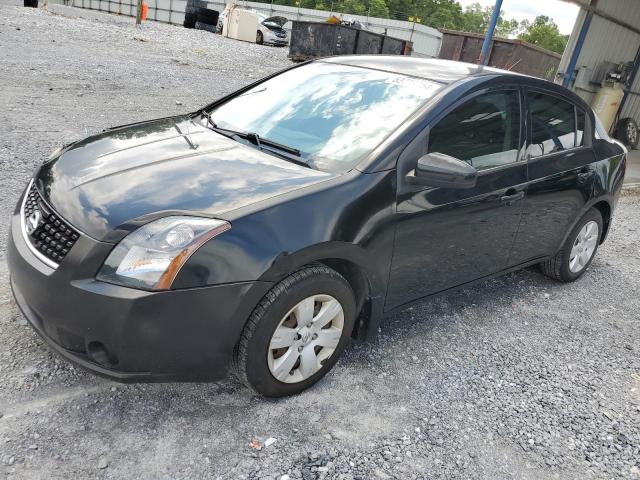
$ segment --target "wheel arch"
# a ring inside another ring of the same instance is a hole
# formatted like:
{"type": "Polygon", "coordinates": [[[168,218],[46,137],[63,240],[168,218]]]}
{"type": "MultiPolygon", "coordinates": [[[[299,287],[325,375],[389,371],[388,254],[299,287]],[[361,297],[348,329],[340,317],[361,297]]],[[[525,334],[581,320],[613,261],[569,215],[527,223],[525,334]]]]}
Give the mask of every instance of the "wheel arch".
{"type": "Polygon", "coordinates": [[[352,337],[363,340],[374,336],[377,331],[377,323],[374,332],[368,332],[370,324],[372,309],[372,288],[368,277],[364,269],[353,261],[342,258],[326,258],[317,260],[317,263],[320,263],[336,271],[345,278],[351,287],[355,296],[357,317],[352,334],[352,337]]]}
{"type": "Polygon", "coordinates": [[[352,288],[355,297],[357,316],[352,336],[359,340],[372,340],[378,332],[378,327],[383,315],[387,276],[384,272],[376,268],[380,263],[373,259],[363,248],[353,244],[342,242],[326,242],[300,251],[292,254],[281,254],[273,263],[270,269],[262,275],[260,279],[277,283],[306,265],[321,264],[336,271],[344,277],[352,288]]]}
{"type": "Polygon", "coordinates": [[[599,243],[602,244],[605,240],[607,236],[610,227],[612,210],[611,205],[605,200],[599,200],[589,208],[595,208],[601,213],[603,222],[603,231],[600,237],[599,243]]]}
{"type": "Polygon", "coordinates": [[[577,224],[590,209],[594,208],[601,213],[603,222],[603,231],[601,235],[599,244],[602,244],[606,239],[611,221],[612,215],[612,207],[609,199],[600,197],[586,204],[567,229],[555,253],[561,249],[572,231],[577,224]]]}

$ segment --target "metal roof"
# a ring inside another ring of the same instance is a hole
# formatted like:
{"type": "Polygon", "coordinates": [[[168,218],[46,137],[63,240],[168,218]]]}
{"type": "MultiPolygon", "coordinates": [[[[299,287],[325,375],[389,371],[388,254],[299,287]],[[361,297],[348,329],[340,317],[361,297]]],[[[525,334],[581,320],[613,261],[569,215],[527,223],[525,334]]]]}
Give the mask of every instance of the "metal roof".
{"type": "Polygon", "coordinates": [[[609,21],[624,27],[636,33],[640,34],[640,9],[637,0],[632,0],[630,3],[629,0],[561,0],[567,3],[571,3],[579,6],[583,9],[592,11],[596,15],[609,21]]]}
{"type": "MultiPolygon", "coordinates": [[[[563,0],[566,2],[575,4],[581,7],[573,30],[559,66],[559,72],[566,72],[570,65],[570,61],[577,47],[579,52],[575,64],[575,82],[570,88],[580,95],[587,103],[592,101],[599,87],[594,81],[599,79],[595,75],[599,68],[607,62],[620,63],[618,62],[640,61],[640,0],[563,0]],[[581,47],[579,41],[580,33],[586,22],[588,14],[592,14],[592,20],[588,26],[581,47]]],[[[620,113],[620,118],[632,117],[640,124],[640,73],[627,91],[624,105],[620,113]]]]}

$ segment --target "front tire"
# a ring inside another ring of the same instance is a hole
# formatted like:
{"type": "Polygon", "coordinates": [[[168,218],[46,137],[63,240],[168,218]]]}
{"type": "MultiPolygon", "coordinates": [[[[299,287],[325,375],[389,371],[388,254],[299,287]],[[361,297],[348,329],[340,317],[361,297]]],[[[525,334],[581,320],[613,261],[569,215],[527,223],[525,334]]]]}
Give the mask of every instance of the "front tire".
{"type": "Polygon", "coordinates": [[[592,208],[583,216],[570,233],[562,248],[555,256],[541,264],[541,270],[545,275],[562,282],[573,282],[583,275],[593,260],[597,251],[603,231],[603,222],[601,213],[596,209],[592,208]]]}
{"type": "Polygon", "coordinates": [[[254,310],[248,320],[236,349],[234,357],[234,365],[237,375],[244,384],[261,394],[270,397],[279,397],[297,394],[315,384],[334,366],[349,340],[355,321],[355,299],[350,285],[339,273],[322,265],[311,265],[298,270],[280,282],[269,291],[254,310]]]}

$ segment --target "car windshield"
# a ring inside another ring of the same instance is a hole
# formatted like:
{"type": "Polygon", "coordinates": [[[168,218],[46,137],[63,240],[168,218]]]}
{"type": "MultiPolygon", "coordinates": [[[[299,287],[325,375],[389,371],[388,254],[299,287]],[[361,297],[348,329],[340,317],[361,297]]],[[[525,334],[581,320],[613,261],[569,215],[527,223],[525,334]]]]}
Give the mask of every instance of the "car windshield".
{"type": "Polygon", "coordinates": [[[353,168],[363,156],[369,153],[402,123],[442,86],[435,82],[377,70],[320,62],[310,64],[289,70],[258,85],[220,105],[211,111],[211,119],[218,127],[255,133],[260,137],[298,150],[302,160],[314,168],[325,171],[342,172],[353,168]]]}

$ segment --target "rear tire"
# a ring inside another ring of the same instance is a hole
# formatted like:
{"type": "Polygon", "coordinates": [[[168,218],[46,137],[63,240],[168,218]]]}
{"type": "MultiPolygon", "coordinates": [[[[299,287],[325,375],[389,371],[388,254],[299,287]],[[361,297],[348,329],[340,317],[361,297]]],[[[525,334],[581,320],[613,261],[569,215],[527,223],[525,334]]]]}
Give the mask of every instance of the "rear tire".
{"type": "Polygon", "coordinates": [[[198,8],[197,13],[197,20],[198,22],[214,26],[217,26],[219,15],[218,11],[205,8],[198,8]]]}
{"type": "Polygon", "coordinates": [[[355,299],[349,283],[337,272],[322,265],[310,265],[291,274],[272,288],[255,308],[248,320],[234,353],[234,367],[237,377],[246,385],[261,394],[270,397],[279,397],[298,394],[316,383],[334,366],[349,340],[355,321],[355,299]],[[309,313],[308,320],[301,320],[309,313]]]}
{"type": "Polygon", "coordinates": [[[199,22],[201,21],[197,21],[195,24],[195,29],[198,30],[208,31],[214,33],[216,33],[217,27],[218,26],[210,24],[199,22]]]}
{"type": "Polygon", "coordinates": [[[572,230],[560,251],[552,258],[540,264],[542,273],[549,277],[562,282],[571,282],[577,280],[588,268],[596,255],[603,229],[603,221],[601,213],[597,209],[591,208],[579,221],[572,230]]]}
{"type": "Polygon", "coordinates": [[[185,17],[184,19],[183,26],[186,28],[191,28],[191,29],[195,28],[195,27],[197,20],[197,15],[194,13],[185,13],[185,17]]]}
{"type": "Polygon", "coordinates": [[[640,137],[640,133],[637,124],[633,118],[622,118],[616,125],[615,134],[614,136],[625,144],[635,149],[638,145],[640,137]]]}

